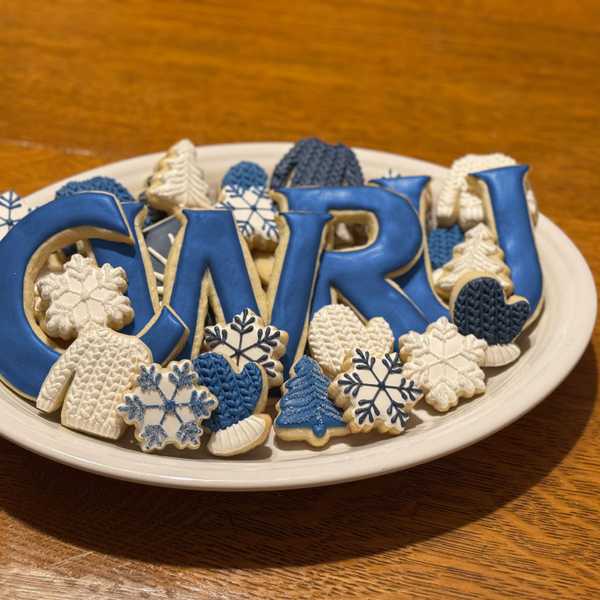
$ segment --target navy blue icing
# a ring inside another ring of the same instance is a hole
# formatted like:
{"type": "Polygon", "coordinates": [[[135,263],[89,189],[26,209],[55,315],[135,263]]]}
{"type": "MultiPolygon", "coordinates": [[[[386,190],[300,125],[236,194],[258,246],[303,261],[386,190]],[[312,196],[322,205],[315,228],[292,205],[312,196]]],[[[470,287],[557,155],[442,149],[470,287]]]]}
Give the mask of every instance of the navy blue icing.
{"type": "Polygon", "coordinates": [[[311,186],[333,187],[345,185],[352,186],[360,186],[364,184],[362,170],[354,152],[347,146],[343,144],[329,144],[317,138],[306,138],[297,142],[280,161],[275,167],[271,180],[271,187],[277,189],[282,187],[311,186]]]}
{"type": "Polygon", "coordinates": [[[294,375],[285,384],[285,392],[279,403],[279,412],[274,424],[276,428],[310,429],[316,437],[324,437],[329,429],[345,427],[345,423],[340,412],[333,403],[329,400],[327,391],[330,381],[322,372],[317,362],[308,356],[304,356],[293,366],[294,375]]]}
{"type": "Polygon", "coordinates": [[[230,186],[238,187],[245,190],[254,187],[267,187],[268,176],[265,170],[259,165],[255,163],[247,161],[243,161],[234,165],[227,171],[222,180],[221,187],[230,186]]]}
{"type": "Polygon", "coordinates": [[[485,183],[488,189],[495,227],[499,243],[504,252],[504,260],[510,269],[515,294],[525,297],[529,302],[531,313],[535,313],[542,299],[543,287],[542,272],[525,194],[524,179],[529,167],[525,165],[517,165],[474,173],[473,175],[485,183]]]}
{"type": "MultiPolygon", "coordinates": [[[[143,230],[146,245],[156,251],[159,255],[165,259],[168,257],[172,244],[169,238],[169,234],[174,237],[181,228],[181,223],[175,216],[171,216],[147,227],[143,230]]],[[[164,274],[165,268],[165,264],[158,258],[151,254],[150,257],[153,269],[155,273],[164,274]]]]}
{"type": "Polygon", "coordinates": [[[328,211],[366,211],[374,213],[380,226],[375,240],[366,247],[354,250],[326,250],[322,254],[312,306],[312,314],[332,302],[332,289],[336,290],[367,319],[380,315],[388,321],[396,338],[409,331],[424,331],[429,320],[415,302],[387,278],[389,274],[406,268],[422,250],[423,237],[418,215],[408,199],[381,187],[367,186],[361,187],[318,188],[291,188],[280,190],[286,198],[290,209],[301,211],[317,206],[328,211]]]}
{"type": "MultiPolygon", "coordinates": [[[[424,314],[429,323],[433,322],[442,317],[450,317],[445,305],[439,300],[432,287],[427,269],[424,249],[422,249],[419,259],[408,271],[395,278],[395,281],[424,314]]],[[[371,181],[409,200],[419,216],[423,239],[426,239],[425,228],[425,220],[426,216],[425,207],[421,205],[423,194],[430,180],[428,176],[405,176],[407,177],[384,178],[371,181]]]]}
{"type": "Polygon", "coordinates": [[[193,366],[198,375],[200,384],[206,386],[218,400],[218,406],[212,414],[210,419],[204,422],[210,431],[215,431],[225,429],[249,417],[256,412],[257,405],[262,396],[266,381],[262,370],[255,363],[247,363],[239,374],[235,372],[226,358],[219,354],[209,352],[201,355],[193,360],[193,366]]]}
{"type": "Polygon", "coordinates": [[[528,303],[525,299],[508,305],[505,299],[503,290],[499,281],[492,277],[480,277],[469,280],[459,291],[453,305],[453,320],[462,335],[472,334],[481,339],[486,340],[489,345],[504,344],[509,344],[519,335],[530,313],[530,308],[528,303]]]}
{"type": "Polygon", "coordinates": [[[97,176],[86,180],[78,181],[77,180],[71,181],[61,187],[55,194],[55,199],[72,195],[76,193],[93,191],[102,192],[106,192],[112,194],[121,202],[135,202],[135,198],[130,193],[119,181],[109,177],[97,176]]]}
{"type": "Polygon", "coordinates": [[[0,312],[3,318],[1,334],[2,347],[11,350],[0,353],[0,375],[12,388],[29,397],[36,397],[47,374],[59,355],[56,351],[47,345],[36,335],[27,318],[24,306],[25,273],[31,259],[38,248],[51,238],[68,229],[90,226],[96,230],[95,237],[118,234],[132,241],[130,230],[118,203],[112,195],[88,192],[71,196],[63,196],[31,212],[6,234],[0,244],[0,264],[11,266],[0,270],[0,312]]]}
{"type": "Polygon", "coordinates": [[[428,246],[430,263],[433,269],[441,268],[453,258],[453,250],[456,245],[464,241],[464,234],[458,223],[448,228],[441,227],[433,229],[429,232],[428,239],[428,246]]]}

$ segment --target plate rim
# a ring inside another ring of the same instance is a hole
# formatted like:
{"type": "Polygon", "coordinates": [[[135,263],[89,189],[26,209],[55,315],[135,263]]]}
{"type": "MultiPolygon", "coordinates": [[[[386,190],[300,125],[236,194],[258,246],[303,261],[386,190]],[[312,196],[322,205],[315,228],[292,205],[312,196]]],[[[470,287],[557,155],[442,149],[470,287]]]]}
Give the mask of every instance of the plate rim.
{"type": "MultiPolygon", "coordinates": [[[[591,271],[581,252],[562,230],[541,214],[536,229],[562,248],[562,253],[569,258],[569,269],[577,285],[578,295],[587,299],[586,307],[576,314],[578,337],[569,341],[568,358],[563,361],[561,370],[551,371],[551,377],[538,382],[534,400],[525,401],[508,408],[501,406],[503,418],[475,424],[467,422],[469,433],[459,444],[449,442],[454,436],[443,435],[429,452],[418,453],[408,460],[400,461],[384,449],[375,465],[369,461],[359,461],[350,453],[319,455],[287,461],[242,460],[235,463],[225,460],[218,460],[219,468],[203,470],[198,468],[201,478],[197,477],[140,471],[135,462],[145,463],[146,454],[135,452],[125,467],[97,459],[98,452],[91,451],[95,459],[65,449],[65,444],[50,447],[40,442],[27,430],[23,431],[14,425],[21,419],[32,422],[35,430],[43,427],[44,419],[35,413],[20,409],[8,402],[0,402],[0,435],[33,452],[60,463],[105,476],[150,485],[202,490],[236,491],[278,490],[322,486],[363,479],[413,467],[442,457],[476,443],[509,425],[534,408],[554,390],[574,368],[587,348],[593,332],[597,307],[596,289],[591,271]],[[297,467],[299,462],[316,462],[320,464],[300,475],[296,467],[290,480],[291,464],[297,467]],[[234,476],[224,477],[222,472],[230,469],[235,464],[234,476]],[[336,465],[323,476],[321,468],[330,467],[329,462],[336,465]],[[266,477],[262,474],[264,470],[272,472],[266,477]],[[261,479],[256,479],[257,472],[261,472],[261,479]]],[[[292,144],[288,142],[245,142],[240,143],[199,146],[198,151],[215,159],[238,154],[246,154],[255,158],[276,153],[280,157],[292,144]]],[[[66,181],[102,174],[119,178],[114,172],[135,169],[136,165],[156,159],[162,152],[142,155],[96,167],[53,183],[25,197],[34,201],[52,193],[66,181]]],[[[354,148],[359,156],[381,162],[410,164],[416,170],[422,169],[424,174],[440,174],[446,171],[444,167],[421,160],[377,150],[354,148]]],[[[73,445],[84,447],[91,443],[100,444],[107,449],[128,451],[111,443],[60,427],[55,430],[67,438],[66,448],[73,445]],[[67,440],[73,436],[75,440],[72,445],[67,440]]],[[[184,461],[189,464],[206,465],[207,458],[197,461],[164,456],[150,456],[155,465],[184,461]]],[[[5,385],[0,386],[0,399],[4,400],[6,395],[16,397],[5,385]]],[[[460,429],[465,423],[454,424],[460,429]]],[[[416,447],[421,445],[416,437],[416,447]]],[[[18,402],[28,402],[19,398],[18,402]]]]}

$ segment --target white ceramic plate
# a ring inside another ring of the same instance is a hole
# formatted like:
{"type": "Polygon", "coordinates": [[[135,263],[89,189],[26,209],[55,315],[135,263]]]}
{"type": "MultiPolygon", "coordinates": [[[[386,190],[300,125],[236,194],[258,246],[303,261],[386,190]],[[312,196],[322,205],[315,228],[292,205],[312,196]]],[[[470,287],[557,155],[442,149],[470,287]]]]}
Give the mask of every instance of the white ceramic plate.
{"type": "MultiPolygon", "coordinates": [[[[43,416],[31,405],[0,385],[0,434],[30,450],[62,463],[107,476],[155,485],[212,490],[249,490],[297,488],[330,484],[370,477],[406,468],[438,458],[481,440],[513,422],[535,406],[555,388],[574,367],[588,344],[596,315],[596,292],[590,271],[582,256],[570,240],[549,220],[541,215],[536,232],[545,280],[546,307],[524,346],[528,345],[519,361],[508,369],[488,370],[488,390],[483,396],[461,404],[447,415],[432,414],[422,402],[416,413],[419,423],[401,436],[392,437],[356,435],[335,440],[326,449],[316,450],[299,443],[279,443],[271,437],[266,445],[245,456],[227,460],[211,458],[208,454],[173,451],[169,456],[144,454],[128,439],[116,444],[93,438],[62,427],[55,420],[43,416]]],[[[211,185],[215,187],[228,167],[242,160],[254,160],[270,171],[290,145],[281,143],[208,145],[199,149],[199,155],[211,185]]],[[[443,168],[429,163],[381,152],[358,149],[357,154],[367,179],[382,176],[390,167],[405,175],[427,174],[435,177],[445,172],[443,168]]],[[[68,179],[84,179],[97,175],[114,176],[137,195],[159,156],[155,154],[127,160],[73,176],[68,179]]],[[[65,180],[32,194],[26,201],[39,206],[52,199],[56,190],[65,180]]]]}

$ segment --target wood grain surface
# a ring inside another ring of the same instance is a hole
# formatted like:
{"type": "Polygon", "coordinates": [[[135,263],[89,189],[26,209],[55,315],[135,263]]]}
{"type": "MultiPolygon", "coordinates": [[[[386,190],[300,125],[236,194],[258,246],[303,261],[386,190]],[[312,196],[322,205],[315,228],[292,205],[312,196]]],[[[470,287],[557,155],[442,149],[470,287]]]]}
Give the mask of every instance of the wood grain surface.
{"type": "MultiPolygon", "coordinates": [[[[466,152],[504,151],[533,166],[532,179],[543,211],[574,239],[596,273],[600,264],[600,4],[594,0],[426,2],[422,0],[217,2],[1,1],[0,72],[0,187],[29,193],[57,179],[111,161],[164,148],[185,135],[199,144],[234,141],[294,140],[307,135],[400,153],[446,164],[466,152]]],[[[14,599],[341,598],[600,598],[600,436],[597,379],[596,333],[578,367],[550,397],[527,416],[491,438],[444,459],[405,472],[353,484],[284,493],[227,494],[162,490],[105,479],[55,464],[0,439],[0,597],[14,599]]]]}

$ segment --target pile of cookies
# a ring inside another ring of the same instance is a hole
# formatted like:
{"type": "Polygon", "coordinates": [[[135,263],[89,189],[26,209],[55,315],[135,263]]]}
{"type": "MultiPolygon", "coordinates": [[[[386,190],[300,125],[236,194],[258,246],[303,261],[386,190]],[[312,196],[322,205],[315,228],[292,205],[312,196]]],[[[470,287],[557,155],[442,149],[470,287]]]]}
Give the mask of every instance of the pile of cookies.
{"type": "Polygon", "coordinates": [[[114,178],[102,177],[70,182],[58,190],[53,201],[31,212],[13,191],[0,195],[1,223],[0,253],[24,257],[16,271],[13,325],[3,332],[6,345],[18,340],[17,356],[36,366],[27,380],[6,361],[0,361],[0,377],[47,414],[60,410],[63,426],[114,441],[130,426],[143,451],[159,451],[171,444],[180,449],[199,449],[204,437],[210,454],[226,457],[248,452],[266,441],[272,429],[281,442],[302,441],[320,448],[332,438],[373,431],[397,436],[410,426],[413,407],[420,401],[442,414],[486,389],[484,368],[506,366],[520,357],[517,339],[539,316],[543,303],[542,276],[533,233],[539,215],[525,166],[502,154],[470,155],[457,159],[442,178],[405,176],[389,171],[367,182],[355,153],[346,146],[309,138],[296,143],[270,172],[255,162],[233,163],[216,189],[211,189],[193,143],[182,139],[164,153],[135,196],[114,178]]]}

